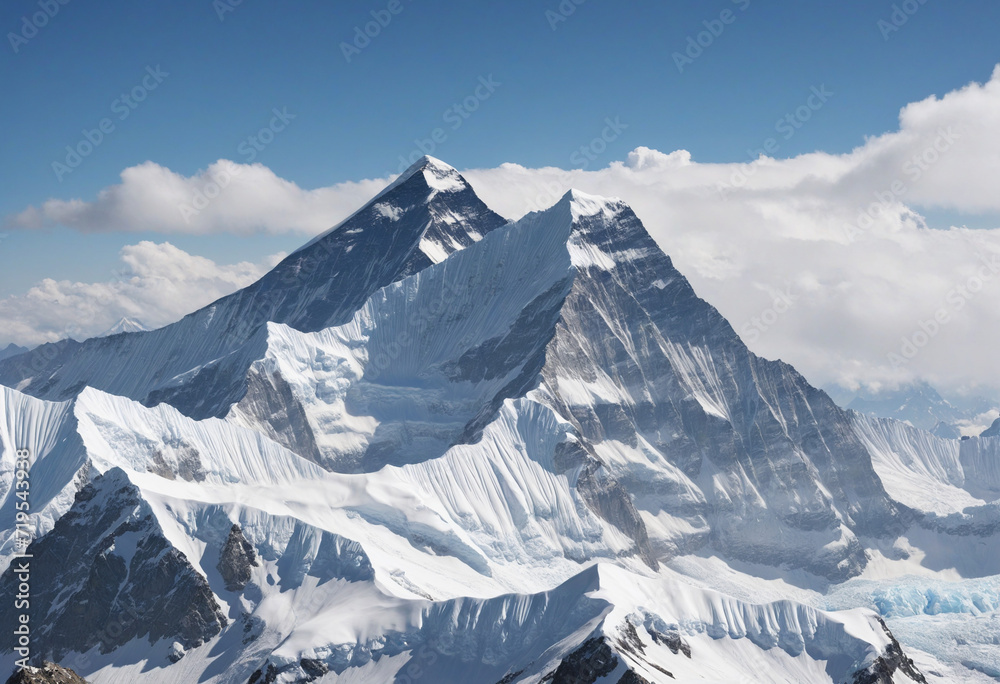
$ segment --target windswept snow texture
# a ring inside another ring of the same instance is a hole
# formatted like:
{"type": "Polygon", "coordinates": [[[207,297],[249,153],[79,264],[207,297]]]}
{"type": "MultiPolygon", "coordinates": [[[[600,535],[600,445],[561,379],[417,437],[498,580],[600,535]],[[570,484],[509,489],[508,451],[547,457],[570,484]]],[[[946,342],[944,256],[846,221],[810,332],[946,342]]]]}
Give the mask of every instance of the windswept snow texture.
{"type": "MultiPolygon", "coordinates": [[[[189,682],[224,684],[429,682],[491,684],[631,684],[675,682],[888,684],[989,681],[997,606],[998,437],[948,441],[903,424],[843,411],[786,364],[756,358],[717,311],[697,296],[625,203],[572,191],[551,208],[506,225],[482,204],[455,169],[426,157],[345,222],[296,251],[258,283],[161,330],[51,345],[0,363],[0,401],[0,514],[14,521],[14,452],[31,447],[33,549],[38,551],[36,652],[69,666],[95,684],[189,682]]],[[[13,590],[17,568],[9,528],[0,537],[0,586],[13,590]]],[[[0,667],[11,669],[16,655],[0,646],[0,667]]]]}

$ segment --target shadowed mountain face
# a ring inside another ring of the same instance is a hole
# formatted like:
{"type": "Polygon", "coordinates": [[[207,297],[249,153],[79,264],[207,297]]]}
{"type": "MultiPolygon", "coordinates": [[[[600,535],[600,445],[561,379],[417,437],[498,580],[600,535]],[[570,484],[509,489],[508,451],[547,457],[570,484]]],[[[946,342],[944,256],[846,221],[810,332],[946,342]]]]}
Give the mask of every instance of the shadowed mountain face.
{"type": "Polygon", "coordinates": [[[28,348],[19,346],[12,343],[0,350],[0,361],[22,354],[29,351],[28,348]]]}
{"type": "Polygon", "coordinates": [[[0,382],[40,398],[55,400],[71,398],[87,385],[154,405],[164,401],[193,417],[221,416],[244,393],[246,368],[261,350],[261,334],[267,322],[279,322],[301,331],[313,331],[344,322],[378,289],[445,258],[506,223],[483,204],[457,171],[430,158],[423,158],[363,209],[288,257],[257,282],[157,331],[122,334],[79,342],[69,340],[40,347],[0,363],[0,382]]]}

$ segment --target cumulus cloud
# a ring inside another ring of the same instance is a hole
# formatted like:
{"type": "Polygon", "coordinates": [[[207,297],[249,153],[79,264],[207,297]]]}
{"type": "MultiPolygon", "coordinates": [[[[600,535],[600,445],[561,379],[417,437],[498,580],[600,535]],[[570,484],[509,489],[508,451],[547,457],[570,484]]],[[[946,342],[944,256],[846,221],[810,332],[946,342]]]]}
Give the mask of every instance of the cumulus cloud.
{"type": "Polygon", "coordinates": [[[275,254],[256,264],[245,262],[229,265],[220,265],[206,258],[192,255],[170,244],[144,241],[123,248],[120,253],[121,269],[115,271],[106,282],[87,283],[44,279],[23,295],[0,299],[0,325],[9,340],[25,345],[33,345],[71,337],[80,340],[103,333],[124,317],[141,320],[147,327],[156,328],[174,321],[190,312],[255,281],[283,258],[284,254],[275,254]]]}
{"type": "MultiPolygon", "coordinates": [[[[463,172],[487,204],[509,219],[550,206],[570,187],[626,200],[701,295],[719,308],[756,352],[792,363],[816,384],[891,386],[921,377],[946,390],[1000,384],[1000,357],[994,351],[1000,332],[1000,204],[1000,66],[990,80],[903,107],[898,130],[872,137],[848,154],[809,153],[785,160],[762,155],[744,163],[702,164],[682,149],[668,153],[642,147],[598,170],[530,169],[513,163],[463,172]],[[929,229],[921,212],[931,209],[973,213],[997,220],[997,230],[929,229]]],[[[125,170],[121,183],[102,192],[94,202],[52,200],[6,221],[15,229],[57,223],[85,230],[159,230],[165,232],[300,232],[311,236],[345,217],[373,196],[389,179],[364,181],[305,191],[260,165],[242,166],[220,161],[190,179],[151,163],[125,170]],[[227,171],[232,177],[207,204],[193,200],[215,179],[220,187],[227,171]],[[184,215],[180,206],[190,206],[196,213],[184,215]]],[[[177,300],[163,297],[159,305],[177,315],[177,300]]]]}
{"type": "Polygon", "coordinates": [[[571,187],[626,200],[701,295],[719,308],[756,352],[791,362],[817,384],[889,386],[922,378],[950,391],[1000,385],[1000,359],[994,351],[1000,336],[1000,217],[1000,67],[989,81],[906,106],[901,112],[899,130],[872,138],[848,154],[811,153],[791,159],[760,158],[742,164],[699,164],[684,150],[667,154],[642,147],[601,170],[528,169],[514,164],[465,172],[485,202],[511,218],[545,207],[571,187]],[[919,212],[939,208],[993,216],[997,230],[931,230],[919,212]]]}
{"type": "Polygon", "coordinates": [[[345,218],[384,186],[384,181],[374,180],[342,183],[328,188],[304,190],[294,183],[280,178],[262,164],[240,164],[226,160],[219,160],[193,176],[187,177],[150,161],[123,170],[120,184],[103,189],[94,201],[50,199],[38,207],[32,206],[4,221],[8,229],[29,229],[61,224],[85,232],[154,232],[190,234],[225,233],[243,234],[296,232],[308,235],[319,233],[345,218]]]}

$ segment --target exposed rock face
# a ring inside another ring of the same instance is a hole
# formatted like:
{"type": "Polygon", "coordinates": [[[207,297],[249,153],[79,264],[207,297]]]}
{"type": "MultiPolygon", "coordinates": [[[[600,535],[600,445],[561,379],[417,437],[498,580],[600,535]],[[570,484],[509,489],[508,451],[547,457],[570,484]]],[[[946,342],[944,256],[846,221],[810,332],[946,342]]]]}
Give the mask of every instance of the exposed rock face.
{"type": "Polygon", "coordinates": [[[651,628],[647,628],[655,642],[664,645],[674,654],[683,653],[687,658],[691,659],[691,649],[689,644],[680,636],[679,632],[674,631],[665,633],[660,633],[651,628]]]}
{"type": "Polygon", "coordinates": [[[248,373],[246,393],[233,410],[278,443],[304,458],[321,463],[321,456],[316,444],[314,434],[301,404],[278,369],[270,373],[253,366],[248,373]]]}
{"type": "Polygon", "coordinates": [[[39,667],[30,667],[18,670],[7,680],[6,684],[87,684],[87,682],[73,671],[50,662],[45,662],[39,667]]]}
{"type": "Polygon", "coordinates": [[[259,565],[255,550],[248,540],[243,536],[240,526],[234,524],[225,544],[222,549],[217,567],[229,591],[242,591],[251,579],[251,568],[259,565]]]}
{"type": "Polygon", "coordinates": [[[293,673],[294,681],[305,684],[317,680],[330,671],[327,665],[322,661],[314,659],[303,658],[297,664],[293,663],[280,669],[270,663],[254,672],[248,680],[248,684],[274,684],[282,674],[293,673]]]}
{"type": "MultiPolygon", "coordinates": [[[[218,634],[227,622],[205,579],[192,567],[185,556],[167,541],[149,506],[122,470],[113,469],[82,489],[70,511],[57,521],[52,531],[29,545],[28,554],[33,554],[31,610],[35,648],[39,653],[60,658],[69,651],[83,653],[98,645],[104,654],[135,638],[147,637],[150,643],[170,637],[189,649],[218,634]]],[[[0,592],[13,596],[17,581],[12,565],[0,578],[0,592]]]]}
{"type": "Polygon", "coordinates": [[[855,673],[851,684],[894,684],[893,675],[899,670],[912,681],[926,684],[926,679],[916,668],[912,660],[904,654],[900,645],[881,618],[877,618],[883,629],[891,642],[883,655],[878,658],[872,665],[862,671],[855,673]]]}
{"type": "Polygon", "coordinates": [[[650,682],[633,671],[629,670],[619,679],[618,684],[651,684],[650,682]]]}
{"type": "Polygon", "coordinates": [[[592,684],[601,678],[611,673],[618,666],[619,658],[603,638],[594,637],[588,640],[564,659],[551,677],[552,684],[592,684]]]}
{"type": "Polygon", "coordinates": [[[569,195],[549,212],[563,211],[574,224],[568,243],[577,273],[546,353],[539,396],[575,425],[582,440],[592,445],[615,479],[633,496],[637,508],[655,515],[662,511],[691,521],[690,537],[657,540],[660,553],[710,542],[731,557],[754,562],[799,566],[832,579],[856,575],[867,561],[856,534],[889,535],[901,528],[898,510],[883,489],[862,443],[853,435],[849,416],[787,364],[762,360],[750,352],[719,312],[699,298],[624,203],[604,202],[596,210],[586,196],[569,195]],[[822,555],[814,551],[824,545],[830,550],[822,555]]]}
{"type": "Polygon", "coordinates": [[[605,468],[598,463],[592,461],[581,472],[577,481],[577,486],[583,498],[594,512],[603,519],[616,527],[635,541],[637,554],[654,570],[658,567],[659,562],[649,543],[647,530],[626,489],[610,475],[605,468]]]}

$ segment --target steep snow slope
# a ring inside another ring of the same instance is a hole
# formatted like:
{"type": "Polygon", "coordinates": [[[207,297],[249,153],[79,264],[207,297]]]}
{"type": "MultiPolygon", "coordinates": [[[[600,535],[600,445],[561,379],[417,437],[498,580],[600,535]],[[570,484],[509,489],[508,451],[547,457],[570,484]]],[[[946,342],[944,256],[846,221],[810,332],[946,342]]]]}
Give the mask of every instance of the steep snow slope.
{"type": "Polygon", "coordinates": [[[569,248],[578,271],[552,341],[548,345],[539,396],[572,422],[619,482],[631,493],[643,514],[653,544],[667,554],[708,542],[735,559],[804,567],[827,577],[845,577],[857,572],[866,560],[856,534],[891,535],[899,527],[897,510],[881,486],[864,446],[851,434],[848,418],[824,393],[812,387],[786,363],[764,361],[751,353],[715,308],[700,299],[624,203],[571,194],[552,210],[570,216],[574,226],[569,248]]]}
{"type": "Polygon", "coordinates": [[[965,489],[967,478],[961,459],[961,442],[937,437],[928,432],[892,419],[871,417],[860,413],[852,413],[851,418],[856,432],[871,454],[874,467],[887,490],[894,499],[918,511],[947,515],[985,503],[965,489]]]}
{"type": "Polygon", "coordinates": [[[251,368],[251,388],[228,418],[258,430],[329,469],[345,472],[376,470],[386,464],[417,463],[440,455],[452,444],[480,442],[481,431],[507,398],[526,397],[547,405],[574,428],[560,456],[590,465],[577,483],[593,510],[631,537],[649,562],[711,542],[733,558],[799,565],[831,578],[855,575],[866,562],[857,534],[890,536],[902,529],[897,510],[875,474],[865,445],[854,435],[849,417],[787,365],[764,361],[751,354],[717,311],[697,297],[625,204],[572,192],[548,211],[530,215],[437,265],[375,293],[349,323],[309,335],[270,325],[265,358],[251,368]]]}
{"type": "Polygon", "coordinates": [[[995,501],[1000,500],[1000,436],[983,436],[978,438],[974,437],[960,442],[960,462],[966,475],[965,487],[971,494],[985,501],[995,501]]]}
{"type": "Polygon", "coordinates": [[[14,486],[17,449],[26,448],[34,465],[29,479],[30,529],[33,538],[49,531],[54,523],[71,505],[76,491],[87,479],[86,455],[70,402],[45,402],[4,387],[0,387],[0,458],[0,520],[4,521],[0,534],[0,570],[5,569],[15,549],[15,519],[18,500],[14,486]]]}
{"type": "Polygon", "coordinates": [[[418,161],[397,183],[341,224],[286,259],[256,283],[156,331],[42,345],[31,352],[0,363],[0,383],[41,398],[59,400],[73,397],[86,385],[151,404],[167,402],[194,418],[223,415],[245,390],[245,373],[251,362],[263,355],[263,329],[268,321],[282,322],[296,329],[309,331],[344,322],[379,288],[442,259],[455,250],[467,246],[504,223],[503,219],[488,209],[456,171],[430,157],[418,161]]]}
{"type": "Polygon", "coordinates": [[[496,396],[523,394],[538,373],[542,354],[572,280],[571,263],[566,247],[570,224],[540,227],[522,222],[489,235],[481,242],[439,265],[376,292],[348,324],[304,335],[287,327],[270,325],[267,356],[252,367],[252,388],[232,412],[230,418],[254,427],[258,426],[300,454],[338,472],[373,471],[388,463],[418,462],[442,454],[453,442],[472,438],[499,407],[496,396]],[[295,401],[314,438],[307,444],[301,425],[272,410],[274,404],[295,401]],[[282,385],[290,387],[290,396],[283,396],[282,385]]]}
{"type": "Polygon", "coordinates": [[[154,681],[244,682],[256,674],[271,682],[309,681],[326,672],[341,673],[387,659],[383,674],[355,679],[367,682],[390,681],[419,667],[429,682],[539,682],[555,672],[554,681],[588,681],[585,671],[599,669],[614,683],[631,671],[649,681],[778,681],[844,682],[868,670],[885,669],[897,683],[920,680],[872,616],[856,612],[831,614],[787,601],[766,605],[749,604],[665,578],[643,578],[617,567],[593,566],[547,592],[431,602],[384,595],[361,545],[286,517],[274,516],[244,505],[220,506],[142,492],[125,472],[116,467],[82,489],[73,508],[31,549],[40,558],[50,557],[53,548],[72,548],[67,572],[49,578],[59,565],[45,564],[38,600],[44,609],[62,602],[89,607],[82,617],[64,609],[49,617],[36,639],[36,648],[54,655],[96,684],[154,681]],[[109,619],[119,626],[106,630],[109,619]]]}
{"type": "MultiPolygon", "coordinates": [[[[11,486],[16,448],[29,445],[33,464],[30,471],[30,499],[33,536],[38,537],[51,530],[55,521],[70,508],[78,491],[95,476],[117,467],[136,473],[153,472],[165,478],[220,486],[244,482],[265,486],[322,477],[323,471],[254,432],[235,428],[217,419],[193,422],[168,405],[147,408],[130,400],[87,388],[72,402],[45,402],[7,388],[0,388],[0,395],[6,423],[0,427],[0,503],[0,515],[13,522],[16,500],[11,486]]],[[[0,546],[0,569],[6,568],[13,552],[13,528],[4,528],[0,546]]]]}

